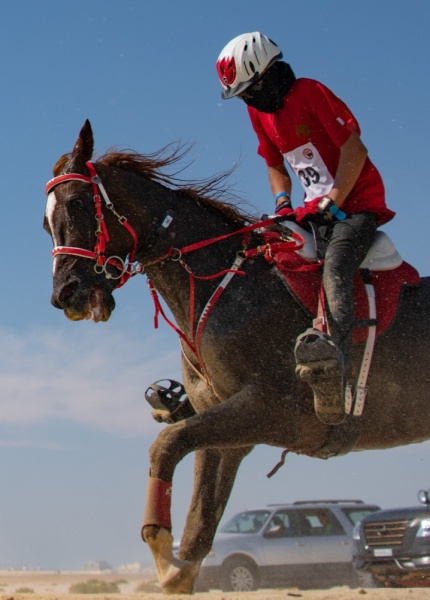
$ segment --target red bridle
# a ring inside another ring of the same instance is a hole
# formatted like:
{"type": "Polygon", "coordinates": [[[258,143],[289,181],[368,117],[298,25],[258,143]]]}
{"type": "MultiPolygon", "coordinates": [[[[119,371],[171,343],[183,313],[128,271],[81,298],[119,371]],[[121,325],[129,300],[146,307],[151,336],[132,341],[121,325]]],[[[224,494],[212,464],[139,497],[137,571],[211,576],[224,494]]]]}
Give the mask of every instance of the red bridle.
{"type": "Polygon", "coordinates": [[[94,250],[68,246],[56,246],[52,252],[53,259],[58,255],[71,255],[95,260],[94,270],[99,274],[105,273],[106,278],[119,280],[116,288],[121,287],[132,276],[143,271],[143,267],[134,261],[138,243],[137,235],[124,216],[120,215],[115,209],[93,164],[89,160],[86,164],[91,176],[87,176],[77,173],[71,173],[58,176],[53,178],[46,184],[45,191],[47,195],[51,192],[53,188],[62,183],[72,181],[80,181],[91,184],[93,188],[93,197],[95,210],[96,228],[96,242],[94,250]],[[118,221],[129,233],[133,240],[133,247],[125,261],[119,256],[106,257],[105,253],[107,245],[110,239],[103,213],[103,207],[102,198],[106,207],[111,211],[118,221]],[[114,276],[105,269],[109,265],[114,265],[119,271],[119,276],[114,276]]]}

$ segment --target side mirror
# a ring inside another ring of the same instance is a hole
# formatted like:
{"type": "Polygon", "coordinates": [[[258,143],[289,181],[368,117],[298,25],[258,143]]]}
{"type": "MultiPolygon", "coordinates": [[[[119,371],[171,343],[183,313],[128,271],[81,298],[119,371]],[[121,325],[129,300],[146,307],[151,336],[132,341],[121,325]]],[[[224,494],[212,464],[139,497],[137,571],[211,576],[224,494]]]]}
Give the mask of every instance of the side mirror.
{"type": "Polygon", "coordinates": [[[418,494],[418,498],[419,502],[425,505],[429,505],[430,504],[430,500],[429,491],[425,490],[420,490],[418,494]]]}

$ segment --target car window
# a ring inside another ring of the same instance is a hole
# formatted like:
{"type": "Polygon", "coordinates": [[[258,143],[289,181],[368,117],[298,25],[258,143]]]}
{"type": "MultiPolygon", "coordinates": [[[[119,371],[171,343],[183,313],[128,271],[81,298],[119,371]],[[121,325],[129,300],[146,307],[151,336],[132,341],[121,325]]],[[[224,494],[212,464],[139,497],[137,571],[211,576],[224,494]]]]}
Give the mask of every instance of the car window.
{"type": "Polygon", "coordinates": [[[322,536],[345,535],[345,532],[341,524],[331,511],[327,509],[320,509],[308,509],[301,511],[301,523],[302,535],[307,536],[322,536]]]}
{"type": "Polygon", "coordinates": [[[276,513],[269,521],[264,534],[267,537],[293,537],[301,534],[297,531],[295,515],[296,511],[286,510],[281,510],[276,513]]]}
{"type": "Polygon", "coordinates": [[[346,508],[342,509],[343,512],[351,522],[354,525],[362,519],[367,515],[373,512],[380,510],[379,507],[374,507],[360,508],[361,509],[355,508],[346,508]]]}
{"type": "Polygon", "coordinates": [[[249,533],[251,534],[256,533],[260,530],[267,520],[270,514],[270,511],[259,510],[255,511],[247,511],[234,516],[228,523],[219,530],[224,533],[249,533]]]}

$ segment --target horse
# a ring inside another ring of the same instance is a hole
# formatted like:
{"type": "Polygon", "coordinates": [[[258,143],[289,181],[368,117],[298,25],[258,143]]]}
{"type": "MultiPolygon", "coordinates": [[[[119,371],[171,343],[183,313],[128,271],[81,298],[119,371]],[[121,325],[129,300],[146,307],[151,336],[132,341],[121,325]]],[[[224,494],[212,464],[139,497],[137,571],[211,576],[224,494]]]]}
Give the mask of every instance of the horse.
{"type": "MultiPolygon", "coordinates": [[[[177,161],[177,148],[169,156],[110,150],[93,162],[94,140],[91,125],[86,120],[71,152],[58,159],[46,188],[48,197],[43,228],[52,236],[54,263],[52,304],[72,320],[91,319],[95,322],[107,321],[115,307],[113,292],[133,275],[146,274],[159,316],[163,314],[180,336],[183,383],[194,412],[190,417],[163,427],[149,451],[150,469],[142,537],[151,549],[163,594],[192,593],[201,562],[209,551],[243,458],[261,443],[299,454],[325,458],[349,452],[390,448],[424,441],[430,438],[430,368],[430,277],[422,278],[417,285],[404,285],[392,323],[378,337],[367,384],[369,391],[362,416],[348,415],[343,423],[335,426],[322,422],[314,412],[312,390],[295,376],[294,341],[309,325],[309,314],[260,251],[263,229],[231,201],[214,197],[214,182],[181,182],[176,175],[167,176],[164,167],[177,161]],[[195,455],[193,492],[178,554],[172,554],[171,501],[173,474],[179,461],[193,451],[195,455]],[[165,315],[159,297],[169,306],[174,322],[165,315]]],[[[354,344],[353,371],[358,373],[364,342],[354,344]]],[[[301,246],[290,240],[293,250],[301,246]]]]}

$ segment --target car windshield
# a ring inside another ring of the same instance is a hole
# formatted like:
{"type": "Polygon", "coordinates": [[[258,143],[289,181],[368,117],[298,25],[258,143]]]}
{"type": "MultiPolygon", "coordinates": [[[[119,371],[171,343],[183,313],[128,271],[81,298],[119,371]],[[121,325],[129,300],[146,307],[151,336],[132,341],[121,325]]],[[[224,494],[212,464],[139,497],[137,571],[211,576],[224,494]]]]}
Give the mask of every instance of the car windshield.
{"type": "Polygon", "coordinates": [[[342,509],[344,513],[348,518],[354,526],[356,524],[367,515],[374,512],[375,512],[381,509],[377,506],[369,506],[371,507],[351,508],[344,508],[342,509]]]}
{"type": "Polygon", "coordinates": [[[248,511],[236,515],[222,527],[220,529],[221,532],[226,533],[246,533],[253,534],[258,532],[266,522],[271,512],[267,510],[257,510],[255,511],[248,511]]]}

